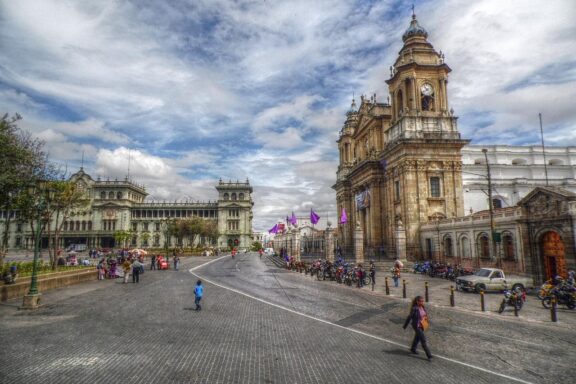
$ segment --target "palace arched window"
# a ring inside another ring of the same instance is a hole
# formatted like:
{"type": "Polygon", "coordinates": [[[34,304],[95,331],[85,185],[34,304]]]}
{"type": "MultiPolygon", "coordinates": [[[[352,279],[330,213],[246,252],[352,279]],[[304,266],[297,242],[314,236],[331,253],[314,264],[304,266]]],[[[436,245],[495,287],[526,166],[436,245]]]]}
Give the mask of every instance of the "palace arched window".
{"type": "Polygon", "coordinates": [[[444,254],[445,257],[452,257],[453,255],[453,246],[452,237],[448,235],[444,237],[444,242],[443,246],[444,254]]]}
{"type": "Polygon", "coordinates": [[[463,258],[469,258],[471,257],[470,246],[470,241],[468,237],[466,236],[462,236],[460,240],[461,246],[461,254],[463,258]]]}
{"type": "Polygon", "coordinates": [[[117,198],[118,200],[122,199],[123,196],[122,192],[117,192],[117,198]]]}
{"type": "Polygon", "coordinates": [[[102,199],[106,199],[106,192],[102,191],[100,194],[100,198],[102,199]]]}
{"type": "Polygon", "coordinates": [[[245,197],[244,193],[240,193],[239,196],[239,200],[244,200],[245,198],[245,197]]]}
{"type": "Polygon", "coordinates": [[[488,259],[490,258],[489,243],[489,239],[488,234],[484,233],[483,233],[479,235],[478,240],[478,253],[481,259],[488,259]]]}
{"type": "Polygon", "coordinates": [[[108,197],[110,199],[114,199],[115,195],[114,192],[109,192],[108,197]]]}
{"type": "Polygon", "coordinates": [[[441,193],[440,178],[438,177],[430,177],[430,197],[441,197],[441,193]]]}
{"type": "Polygon", "coordinates": [[[231,200],[235,201],[237,200],[237,196],[236,193],[232,193],[231,196],[231,200]]]}
{"type": "Polygon", "coordinates": [[[502,237],[503,256],[505,260],[509,260],[511,261],[515,260],[515,254],[514,239],[512,233],[508,232],[505,232],[502,237]]]}
{"type": "Polygon", "coordinates": [[[503,201],[499,198],[494,198],[492,201],[494,210],[495,209],[498,209],[503,207],[503,201]]]}
{"type": "Polygon", "coordinates": [[[227,201],[229,200],[229,195],[228,193],[224,193],[223,198],[226,202],[227,201]]]}

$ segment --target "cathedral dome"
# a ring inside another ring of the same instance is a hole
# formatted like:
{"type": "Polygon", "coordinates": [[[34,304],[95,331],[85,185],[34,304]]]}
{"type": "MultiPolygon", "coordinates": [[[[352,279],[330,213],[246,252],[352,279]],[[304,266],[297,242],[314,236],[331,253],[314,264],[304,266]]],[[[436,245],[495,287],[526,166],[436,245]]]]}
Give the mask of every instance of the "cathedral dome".
{"type": "Polygon", "coordinates": [[[428,38],[428,34],[426,30],[418,24],[415,14],[412,15],[412,20],[409,27],[408,28],[403,35],[402,38],[404,42],[409,38],[415,36],[421,36],[425,38],[428,38]]]}

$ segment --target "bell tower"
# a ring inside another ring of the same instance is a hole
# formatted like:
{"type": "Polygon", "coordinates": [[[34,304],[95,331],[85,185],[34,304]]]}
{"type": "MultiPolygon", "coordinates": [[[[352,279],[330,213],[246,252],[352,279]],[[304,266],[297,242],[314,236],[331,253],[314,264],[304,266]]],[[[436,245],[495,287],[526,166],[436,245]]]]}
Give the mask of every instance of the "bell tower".
{"type": "Polygon", "coordinates": [[[404,43],[393,66],[390,67],[390,77],[387,81],[392,102],[390,126],[384,133],[384,147],[379,160],[388,165],[384,171],[385,187],[385,198],[383,213],[385,217],[386,238],[394,245],[396,256],[403,258],[410,256],[419,257],[426,245],[420,243],[419,230],[421,224],[438,219],[464,215],[461,168],[461,148],[470,141],[461,139],[457,126],[457,118],[449,107],[447,89],[448,75],[451,70],[444,60],[444,55],[436,50],[428,41],[428,33],[418,22],[414,13],[410,24],[402,37],[404,43]]]}

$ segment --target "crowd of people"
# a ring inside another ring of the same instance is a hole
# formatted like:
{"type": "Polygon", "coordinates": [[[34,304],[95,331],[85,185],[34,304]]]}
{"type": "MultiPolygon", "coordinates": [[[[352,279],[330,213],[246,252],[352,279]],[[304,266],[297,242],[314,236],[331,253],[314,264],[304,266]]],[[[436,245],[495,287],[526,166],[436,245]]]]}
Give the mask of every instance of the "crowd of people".
{"type": "MultiPolygon", "coordinates": [[[[146,261],[145,262],[146,255],[137,251],[134,252],[125,250],[121,250],[116,253],[110,253],[105,257],[101,258],[97,265],[98,275],[98,280],[122,278],[124,283],[129,283],[129,276],[132,276],[132,283],[139,283],[140,275],[144,273],[146,261]]],[[[170,263],[169,258],[159,254],[155,254],[150,257],[150,270],[170,269],[170,263]]],[[[180,256],[174,251],[172,257],[172,263],[174,270],[178,271],[180,264],[180,256]]]]}

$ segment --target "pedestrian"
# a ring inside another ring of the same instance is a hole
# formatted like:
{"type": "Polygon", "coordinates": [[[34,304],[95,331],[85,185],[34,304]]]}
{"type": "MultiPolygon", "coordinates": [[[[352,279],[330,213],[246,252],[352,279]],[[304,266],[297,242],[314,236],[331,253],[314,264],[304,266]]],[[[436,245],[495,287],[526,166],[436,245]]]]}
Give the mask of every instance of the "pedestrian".
{"type": "Polygon", "coordinates": [[[370,261],[370,265],[369,272],[371,281],[373,286],[375,285],[375,276],[376,268],[373,260],[370,261]]]}
{"type": "Polygon", "coordinates": [[[202,284],[201,280],[198,280],[194,289],[196,310],[197,311],[201,310],[201,307],[200,302],[202,298],[204,289],[202,285],[202,284]]]}
{"type": "Polygon", "coordinates": [[[132,264],[132,277],[133,283],[139,283],[139,278],[141,270],[141,268],[144,266],[138,260],[134,260],[132,264]]]}
{"type": "Polygon", "coordinates": [[[132,266],[132,265],[128,259],[125,259],[122,265],[123,267],[124,276],[123,279],[123,283],[128,283],[128,279],[130,274],[130,270],[132,266]]]}
{"type": "Polygon", "coordinates": [[[174,266],[174,268],[177,272],[179,269],[180,259],[178,255],[174,256],[173,260],[174,266]]]}
{"type": "Polygon", "coordinates": [[[395,287],[399,287],[399,282],[401,275],[400,268],[396,265],[395,265],[392,272],[393,276],[394,285],[395,287]]]}
{"type": "Polygon", "coordinates": [[[403,330],[407,328],[408,324],[411,324],[415,332],[415,334],[410,349],[410,354],[418,354],[416,348],[420,342],[425,353],[429,361],[433,357],[427,345],[427,341],[425,336],[425,332],[429,327],[429,318],[426,310],[424,306],[424,298],[421,296],[416,296],[412,302],[411,309],[409,314],[403,326],[403,330]]]}
{"type": "Polygon", "coordinates": [[[156,268],[156,255],[152,255],[151,261],[150,270],[155,270],[156,268]]]}

